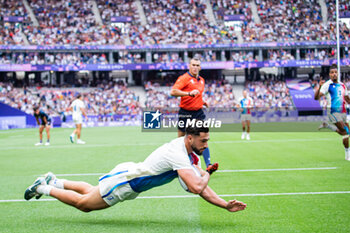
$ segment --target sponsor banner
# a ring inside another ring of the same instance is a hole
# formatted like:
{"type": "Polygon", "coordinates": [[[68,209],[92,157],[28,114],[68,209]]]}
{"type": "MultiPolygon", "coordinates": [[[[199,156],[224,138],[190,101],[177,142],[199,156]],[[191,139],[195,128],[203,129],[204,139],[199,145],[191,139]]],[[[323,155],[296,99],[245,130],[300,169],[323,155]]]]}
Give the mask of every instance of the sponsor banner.
{"type": "Polygon", "coordinates": [[[245,19],[244,15],[225,15],[224,17],[224,21],[244,21],[245,19]]]}
{"type": "Polygon", "coordinates": [[[339,18],[350,18],[350,11],[343,11],[345,12],[340,12],[339,18]]]}
{"type": "Polygon", "coordinates": [[[290,89],[290,94],[293,100],[295,106],[298,110],[303,111],[321,111],[322,109],[319,102],[314,99],[314,92],[312,88],[304,90],[300,90],[290,89]]]}
{"type": "MultiPolygon", "coordinates": [[[[83,70],[94,71],[102,71],[125,70],[188,70],[188,63],[158,63],[148,64],[142,63],[140,64],[81,64],[59,65],[41,65],[19,64],[0,64],[0,71],[79,71],[83,70]]],[[[336,63],[336,59],[332,59],[328,60],[309,60],[275,61],[251,62],[218,62],[220,61],[212,62],[202,62],[202,69],[210,70],[211,69],[235,69],[252,68],[275,67],[306,67],[325,66],[329,66],[334,63],[336,63]]],[[[341,59],[341,66],[350,66],[350,59],[341,59]]]]}
{"type": "Polygon", "coordinates": [[[133,21],[132,18],[133,17],[123,16],[115,16],[111,17],[111,22],[129,22],[133,21]]]}
{"type": "Polygon", "coordinates": [[[291,79],[293,80],[288,80],[286,81],[287,87],[291,90],[296,90],[301,91],[311,88],[311,85],[309,81],[307,80],[303,80],[297,79],[295,80],[291,79]]]}
{"type": "Polygon", "coordinates": [[[26,128],[26,116],[1,116],[0,119],[0,130],[14,129],[17,128],[26,128]]]}
{"type": "Polygon", "coordinates": [[[3,19],[3,21],[8,22],[20,22],[24,21],[24,17],[22,16],[4,16],[3,19]]]}

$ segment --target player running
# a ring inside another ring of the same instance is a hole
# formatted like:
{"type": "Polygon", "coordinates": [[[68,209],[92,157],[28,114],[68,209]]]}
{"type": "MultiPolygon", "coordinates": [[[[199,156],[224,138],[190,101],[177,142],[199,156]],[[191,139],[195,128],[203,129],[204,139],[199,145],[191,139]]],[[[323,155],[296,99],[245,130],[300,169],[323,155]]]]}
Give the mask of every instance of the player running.
{"type": "Polygon", "coordinates": [[[241,116],[242,130],[242,134],[241,139],[245,139],[250,140],[250,134],[251,117],[252,119],[251,112],[251,108],[253,108],[253,100],[247,95],[247,91],[245,89],[243,92],[243,97],[240,98],[238,106],[241,110],[241,116]],[[247,125],[247,129],[246,127],[247,125]]]}
{"type": "Polygon", "coordinates": [[[201,176],[197,176],[194,172],[188,155],[194,151],[200,155],[208,146],[209,134],[209,128],[201,127],[196,123],[193,127],[187,127],[185,137],[179,137],[163,145],[154,151],[141,163],[128,162],[117,165],[113,170],[99,178],[99,183],[96,187],[87,183],[58,179],[50,172],[44,177],[38,178],[25,192],[24,199],[29,200],[35,196],[42,195],[52,196],[60,201],[85,212],[107,208],[121,202],[134,199],[141,193],[155,187],[163,185],[170,182],[175,178],[180,176],[190,191],[195,194],[199,194],[202,198],[212,204],[232,212],[243,210],[247,207],[245,203],[234,200],[226,201],[221,198],[207,185],[211,174],[218,168],[212,166],[205,171],[199,169],[201,176]]]}
{"type": "Polygon", "coordinates": [[[70,140],[73,144],[75,140],[75,135],[77,135],[77,139],[76,143],[79,144],[83,144],[87,143],[80,139],[81,135],[81,131],[82,127],[83,115],[86,119],[87,120],[88,119],[87,115],[85,111],[85,105],[83,101],[83,96],[80,94],[78,94],[76,98],[72,103],[68,109],[69,110],[73,111],[73,115],[72,115],[74,123],[75,123],[76,127],[76,128],[70,136],[70,140]]]}
{"type": "Polygon", "coordinates": [[[34,116],[39,126],[39,134],[40,142],[36,143],[35,146],[38,146],[43,145],[42,139],[43,137],[43,132],[44,128],[45,128],[47,136],[47,140],[45,144],[45,146],[49,146],[50,144],[50,133],[51,119],[44,111],[40,110],[38,106],[36,106],[33,108],[34,114],[34,116]],[[40,118],[40,122],[39,120],[40,118]]]}
{"type": "Polygon", "coordinates": [[[328,128],[337,133],[343,136],[343,143],[345,150],[345,159],[350,161],[349,138],[349,126],[347,120],[345,104],[350,102],[350,100],[346,86],[342,82],[338,82],[338,74],[337,65],[333,64],[330,68],[329,74],[330,78],[326,83],[323,79],[319,83],[319,87],[315,93],[315,100],[319,100],[321,96],[326,96],[327,102],[327,114],[330,124],[328,122],[324,122],[320,125],[319,129],[328,128]]]}
{"type": "MultiPolygon", "coordinates": [[[[179,77],[173,86],[170,95],[177,97],[181,97],[180,108],[178,115],[179,117],[179,122],[182,121],[186,124],[188,119],[193,119],[204,120],[206,116],[202,110],[203,106],[209,107],[207,102],[204,102],[202,96],[205,86],[205,80],[198,74],[201,69],[201,64],[200,60],[196,58],[191,58],[189,66],[189,71],[179,77]]],[[[211,164],[209,147],[203,153],[203,157],[207,167],[211,164]]],[[[178,126],[178,137],[183,137],[185,134],[185,127],[178,126]]]]}

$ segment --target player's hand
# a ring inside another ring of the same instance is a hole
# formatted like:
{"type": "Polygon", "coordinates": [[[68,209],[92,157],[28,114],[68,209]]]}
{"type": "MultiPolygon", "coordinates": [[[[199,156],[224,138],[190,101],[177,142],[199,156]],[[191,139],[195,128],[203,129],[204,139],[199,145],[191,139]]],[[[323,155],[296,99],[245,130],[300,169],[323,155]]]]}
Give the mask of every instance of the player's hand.
{"type": "Polygon", "coordinates": [[[322,86],[325,82],[325,80],[320,80],[319,82],[319,86],[322,86]]]}
{"type": "Polygon", "coordinates": [[[227,204],[226,209],[231,212],[235,212],[240,211],[245,209],[247,205],[245,203],[235,200],[229,200],[227,204]]]}
{"type": "Polygon", "coordinates": [[[218,163],[213,163],[215,164],[210,164],[207,168],[206,170],[210,175],[218,169],[218,163]]]}
{"type": "Polygon", "coordinates": [[[209,108],[209,104],[206,102],[204,102],[203,105],[207,108],[209,108]]]}
{"type": "Polygon", "coordinates": [[[193,90],[189,93],[189,96],[194,97],[200,93],[198,90],[195,89],[193,90]]]}

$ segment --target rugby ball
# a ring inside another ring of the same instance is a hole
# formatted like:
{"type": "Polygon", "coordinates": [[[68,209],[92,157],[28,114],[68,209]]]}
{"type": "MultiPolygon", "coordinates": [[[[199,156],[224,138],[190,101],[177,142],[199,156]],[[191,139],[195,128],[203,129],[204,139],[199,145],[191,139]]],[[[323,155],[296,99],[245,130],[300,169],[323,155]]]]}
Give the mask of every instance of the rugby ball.
{"type": "MultiPolygon", "coordinates": [[[[185,183],[181,178],[182,177],[178,176],[178,179],[181,186],[185,191],[190,192],[190,191],[185,183]]],[[[193,170],[198,177],[201,177],[201,175],[198,169],[192,165],[193,166],[191,166],[193,170]]]]}

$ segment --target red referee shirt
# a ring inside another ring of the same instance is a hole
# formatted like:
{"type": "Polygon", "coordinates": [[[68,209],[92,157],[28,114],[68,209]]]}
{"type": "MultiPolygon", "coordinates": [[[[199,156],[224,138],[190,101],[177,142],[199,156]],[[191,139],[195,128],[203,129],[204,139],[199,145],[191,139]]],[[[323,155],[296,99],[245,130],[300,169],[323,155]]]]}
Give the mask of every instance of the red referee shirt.
{"type": "Polygon", "coordinates": [[[186,73],[180,76],[179,77],[173,86],[172,89],[177,89],[186,92],[190,92],[195,89],[199,91],[200,93],[194,97],[188,96],[182,96],[181,98],[180,107],[186,110],[191,111],[196,111],[202,108],[203,106],[203,99],[202,95],[204,90],[205,84],[205,82],[203,78],[199,76],[198,79],[193,76],[188,72],[186,72],[186,73]]]}

